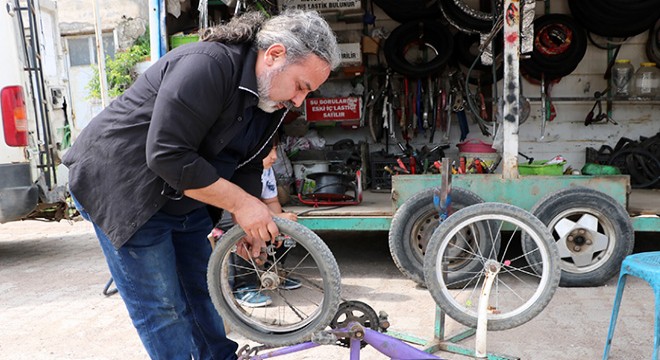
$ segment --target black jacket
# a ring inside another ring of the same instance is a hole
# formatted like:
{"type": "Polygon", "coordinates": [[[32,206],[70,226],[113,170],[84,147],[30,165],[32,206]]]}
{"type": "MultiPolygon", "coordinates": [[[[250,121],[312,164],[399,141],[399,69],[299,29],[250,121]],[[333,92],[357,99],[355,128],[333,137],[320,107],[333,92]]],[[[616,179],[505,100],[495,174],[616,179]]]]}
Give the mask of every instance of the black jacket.
{"type": "MultiPolygon", "coordinates": [[[[62,159],[69,170],[69,188],[75,197],[118,249],[169,200],[162,192],[180,193],[184,190],[205,187],[219,180],[219,175],[210,161],[220,153],[228,142],[252,119],[243,119],[245,109],[258,103],[257,84],[255,72],[256,52],[250,44],[228,45],[212,42],[199,42],[174,49],[148,68],[124,94],[114,101],[88,124],[62,159]]],[[[259,186],[263,154],[270,139],[284,117],[283,110],[272,113],[273,125],[263,135],[259,144],[233,174],[231,181],[245,188],[259,186]]]]}

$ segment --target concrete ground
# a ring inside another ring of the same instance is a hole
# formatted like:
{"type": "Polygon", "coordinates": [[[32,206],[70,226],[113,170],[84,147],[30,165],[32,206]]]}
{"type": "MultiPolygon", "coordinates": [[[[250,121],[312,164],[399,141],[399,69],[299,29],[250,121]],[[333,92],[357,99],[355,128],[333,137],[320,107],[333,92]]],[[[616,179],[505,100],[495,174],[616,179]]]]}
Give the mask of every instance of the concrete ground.
{"type": "MultiPolygon", "coordinates": [[[[101,293],[109,275],[91,226],[84,221],[53,223],[30,221],[0,225],[0,359],[148,359],[119,296],[104,297],[101,293]]],[[[616,279],[612,279],[606,286],[591,288],[560,288],[545,311],[530,322],[512,330],[488,333],[488,351],[530,359],[601,359],[615,291],[616,279]]],[[[322,235],[337,258],[342,274],[343,298],[364,301],[378,311],[383,310],[389,314],[392,330],[427,339],[433,338],[435,305],[429,293],[401,275],[391,260],[385,233],[331,233],[322,235]]],[[[649,359],[652,352],[654,307],[653,294],[646,283],[633,278],[627,285],[610,359],[649,359]]],[[[283,359],[349,359],[348,349],[331,346],[322,346],[313,350],[283,357],[283,359]]],[[[646,234],[637,251],[660,250],[657,234],[646,234]]],[[[384,359],[368,346],[362,353],[362,359],[384,359]]],[[[449,320],[445,331],[452,335],[463,328],[449,320]]],[[[445,353],[436,353],[441,357],[451,359],[467,359],[461,356],[445,353]]],[[[248,342],[233,331],[229,336],[240,344],[248,342]]],[[[475,340],[467,339],[462,344],[472,347],[475,340]]]]}

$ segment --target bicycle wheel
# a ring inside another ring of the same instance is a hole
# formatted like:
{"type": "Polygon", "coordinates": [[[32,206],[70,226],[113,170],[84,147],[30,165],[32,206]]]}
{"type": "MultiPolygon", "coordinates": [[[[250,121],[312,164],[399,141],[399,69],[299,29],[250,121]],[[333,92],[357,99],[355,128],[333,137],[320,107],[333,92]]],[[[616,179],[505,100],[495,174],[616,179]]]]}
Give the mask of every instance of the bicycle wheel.
{"type": "MultiPolygon", "coordinates": [[[[437,189],[430,188],[416,194],[404,202],[394,215],[388,235],[389,249],[395,264],[404,275],[421,285],[426,286],[424,280],[424,257],[429,239],[440,222],[439,214],[434,204],[434,195],[437,189]]],[[[450,216],[453,211],[484,201],[479,196],[468,190],[454,187],[451,191],[451,203],[450,216]]],[[[468,274],[475,271],[474,267],[481,267],[480,262],[458,261],[450,265],[451,272],[449,282],[456,285],[463,274],[462,270],[467,270],[468,274]]],[[[486,239],[473,234],[486,229],[474,228],[462,235],[471,242],[479,238],[486,239]]],[[[481,249],[488,249],[489,244],[481,244],[481,249]]],[[[497,253],[499,249],[498,244],[492,252],[497,253]]]]}
{"type": "Polygon", "coordinates": [[[477,327],[479,298],[487,269],[498,269],[488,300],[488,330],[504,330],[518,326],[530,320],[541,312],[548,304],[557,288],[560,278],[560,270],[557,249],[546,226],[526,210],[510,205],[498,203],[483,203],[466,207],[454,213],[439,225],[430,239],[424,262],[424,271],[427,286],[438,306],[456,321],[473,328],[477,327]],[[483,265],[482,269],[473,273],[471,278],[459,289],[451,290],[452,284],[447,282],[448,265],[456,260],[456,254],[481,261],[483,265]],[[484,227],[490,230],[479,235],[488,237],[486,242],[493,244],[500,240],[501,250],[496,257],[487,257],[480,247],[484,240],[477,241],[475,247],[462,246],[468,242],[455,242],[453,237],[460,237],[462,232],[473,227],[484,227]],[[526,234],[535,247],[529,250],[539,255],[537,264],[528,264],[528,254],[521,254],[522,234],[526,234]]]}
{"type": "MultiPolygon", "coordinates": [[[[338,308],[340,300],[340,275],[338,266],[331,252],[322,240],[313,232],[300,224],[280,218],[273,218],[280,231],[278,239],[282,241],[283,253],[264,266],[258,266],[253,259],[245,259],[238,254],[245,245],[241,242],[246,234],[239,226],[235,226],[222,236],[210,258],[207,276],[211,298],[216,309],[235,331],[250,339],[269,346],[280,346],[293,344],[309,340],[312,334],[323,329],[329,325],[338,308]],[[251,307],[235,298],[238,293],[234,288],[234,284],[249,276],[255,280],[253,285],[261,294],[269,297],[272,301],[268,307],[251,307]],[[286,278],[298,280],[302,286],[294,290],[282,290],[282,284],[286,278]],[[286,255],[286,263],[279,261],[286,255]]],[[[268,251],[270,257],[275,253],[273,244],[268,251]]]]}

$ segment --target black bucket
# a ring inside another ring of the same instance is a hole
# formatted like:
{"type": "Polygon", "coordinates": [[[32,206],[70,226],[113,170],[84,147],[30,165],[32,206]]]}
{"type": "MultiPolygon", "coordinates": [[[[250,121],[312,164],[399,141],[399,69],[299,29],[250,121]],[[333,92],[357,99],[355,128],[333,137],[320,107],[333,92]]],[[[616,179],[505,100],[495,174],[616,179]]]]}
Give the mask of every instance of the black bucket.
{"type": "Polygon", "coordinates": [[[356,192],[356,186],[354,182],[355,177],[339,173],[323,172],[319,173],[306,174],[306,177],[316,182],[313,192],[305,195],[310,195],[316,198],[324,198],[333,200],[353,198],[351,196],[347,196],[345,193],[349,191],[356,192]]]}

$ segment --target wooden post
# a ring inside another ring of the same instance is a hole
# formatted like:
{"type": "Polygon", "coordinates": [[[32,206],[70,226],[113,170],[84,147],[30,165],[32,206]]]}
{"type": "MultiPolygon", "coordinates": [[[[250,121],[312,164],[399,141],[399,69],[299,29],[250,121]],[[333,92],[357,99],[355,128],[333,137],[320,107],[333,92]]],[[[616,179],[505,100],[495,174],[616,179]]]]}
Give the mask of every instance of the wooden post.
{"type": "Polygon", "coordinates": [[[520,85],[519,70],[520,48],[520,10],[521,4],[519,0],[506,0],[504,8],[504,77],[503,96],[504,100],[503,113],[503,161],[503,177],[509,179],[518,177],[518,129],[520,113],[520,85]]]}

